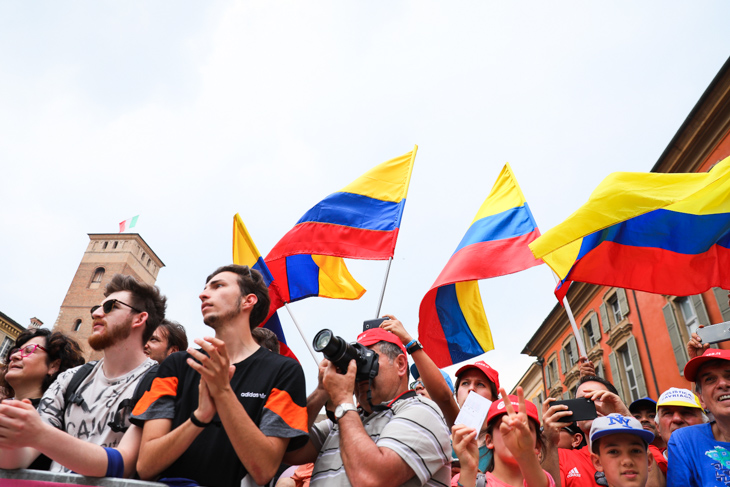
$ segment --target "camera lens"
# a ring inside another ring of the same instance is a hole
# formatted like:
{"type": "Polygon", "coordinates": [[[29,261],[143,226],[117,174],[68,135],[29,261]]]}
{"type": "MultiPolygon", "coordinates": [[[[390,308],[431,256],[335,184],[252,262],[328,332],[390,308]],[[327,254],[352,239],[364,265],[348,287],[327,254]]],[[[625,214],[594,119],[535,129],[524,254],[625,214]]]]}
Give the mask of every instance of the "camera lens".
{"type": "Polygon", "coordinates": [[[323,329],[316,335],[313,341],[314,350],[318,352],[322,352],[329,344],[333,336],[332,330],[327,329],[323,329]]]}

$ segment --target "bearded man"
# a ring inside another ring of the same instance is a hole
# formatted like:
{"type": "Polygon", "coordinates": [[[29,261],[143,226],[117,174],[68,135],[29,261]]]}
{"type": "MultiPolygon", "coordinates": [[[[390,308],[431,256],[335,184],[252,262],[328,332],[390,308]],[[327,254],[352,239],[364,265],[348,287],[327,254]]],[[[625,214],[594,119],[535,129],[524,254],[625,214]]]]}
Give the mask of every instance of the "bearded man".
{"type": "Polygon", "coordinates": [[[145,355],[143,347],[165,316],[166,300],[157,287],[139,282],[132,276],[115,274],[106,287],[104,302],[91,308],[93,328],[87,342],[93,349],[105,353],[77,386],[70,397],[66,392],[80,367],[70,369],[60,375],[44,394],[37,411],[29,401],[4,400],[0,407],[0,468],[11,469],[26,468],[42,453],[53,460],[51,471],[68,473],[72,472],[95,477],[130,477],[134,474],[141,436],[141,428],[129,424],[128,418],[134,404],[136,387],[142,378],[156,363],[145,355]]]}

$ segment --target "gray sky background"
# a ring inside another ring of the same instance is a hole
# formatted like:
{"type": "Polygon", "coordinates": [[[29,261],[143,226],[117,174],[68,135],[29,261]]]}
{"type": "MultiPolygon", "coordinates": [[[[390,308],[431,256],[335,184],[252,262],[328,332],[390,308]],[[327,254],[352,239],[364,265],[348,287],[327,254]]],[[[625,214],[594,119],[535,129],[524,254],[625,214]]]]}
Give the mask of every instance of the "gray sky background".
{"type": "MultiPolygon", "coordinates": [[[[231,260],[232,217],[239,212],[264,256],[308,208],[379,163],[420,146],[382,311],[396,314],[416,336],[419,303],[458,244],[505,162],[510,162],[543,234],[584,202],[594,187],[611,171],[649,171],[730,53],[727,25],[730,9],[727,1],[505,2],[488,1],[438,2],[424,0],[357,2],[190,2],[6,2],[0,5],[0,228],[0,310],[25,326],[33,315],[51,326],[92,233],[117,232],[119,222],[140,214],[137,230],[165,263],[157,282],[169,299],[168,316],[184,324],[192,338],[210,334],[201,321],[198,296],[210,271],[231,260]]],[[[498,370],[508,390],[533,360],[519,353],[556,302],[547,266],[480,283],[496,349],[483,357],[498,370]]],[[[324,326],[351,341],[374,314],[386,265],[385,261],[347,261],[352,273],[369,291],[355,302],[311,298],[291,305],[309,340],[324,326]]],[[[289,342],[305,368],[308,392],[316,385],[316,368],[286,312],[280,314],[289,342]]]]}

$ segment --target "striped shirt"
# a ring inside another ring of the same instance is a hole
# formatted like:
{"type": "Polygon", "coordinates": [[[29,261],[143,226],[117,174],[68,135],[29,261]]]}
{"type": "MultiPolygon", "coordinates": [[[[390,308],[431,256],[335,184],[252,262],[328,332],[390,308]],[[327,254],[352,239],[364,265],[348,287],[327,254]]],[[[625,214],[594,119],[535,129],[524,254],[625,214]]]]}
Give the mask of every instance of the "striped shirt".
{"type": "MultiPolygon", "coordinates": [[[[417,395],[404,399],[396,400],[389,409],[366,416],[361,413],[364,428],[374,442],[381,448],[387,448],[397,453],[416,474],[402,486],[449,486],[451,474],[450,464],[451,458],[451,447],[448,430],[442,414],[433,401],[417,395]]],[[[340,451],[340,437],[339,428],[328,419],[313,426],[310,432],[310,439],[320,452],[315,463],[310,486],[346,487],[351,485],[345,471],[340,451]]]]}

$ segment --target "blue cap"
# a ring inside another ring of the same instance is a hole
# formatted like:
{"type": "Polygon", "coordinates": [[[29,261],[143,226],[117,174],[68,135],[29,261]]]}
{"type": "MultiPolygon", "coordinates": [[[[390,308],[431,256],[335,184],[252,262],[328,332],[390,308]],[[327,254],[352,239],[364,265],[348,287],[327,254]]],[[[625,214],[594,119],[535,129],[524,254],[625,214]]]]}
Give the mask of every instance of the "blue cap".
{"type": "MultiPolygon", "coordinates": [[[[454,391],[455,392],[454,388],[453,383],[449,375],[444,370],[439,369],[451,391],[453,395],[454,391]]],[[[420,378],[420,374],[417,368],[415,363],[410,366],[411,375],[417,380],[420,378]]]]}
{"type": "Polygon", "coordinates": [[[629,406],[629,411],[633,414],[642,409],[649,409],[655,411],[657,404],[654,400],[648,397],[644,397],[636,400],[632,402],[629,406]]]}
{"type": "Polygon", "coordinates": [[[593,421],[590,432],[590,448],[593,452],[593,447],[596,440],[605,436],[621,433],[626,433],[638,436],[648,445],[654,440],[654,434],[648,430],[644,430],[640,422],[636,419],[632,417],[623,416],[617,413],[613,413],[606,416],[597,418],[593,421]]]}

